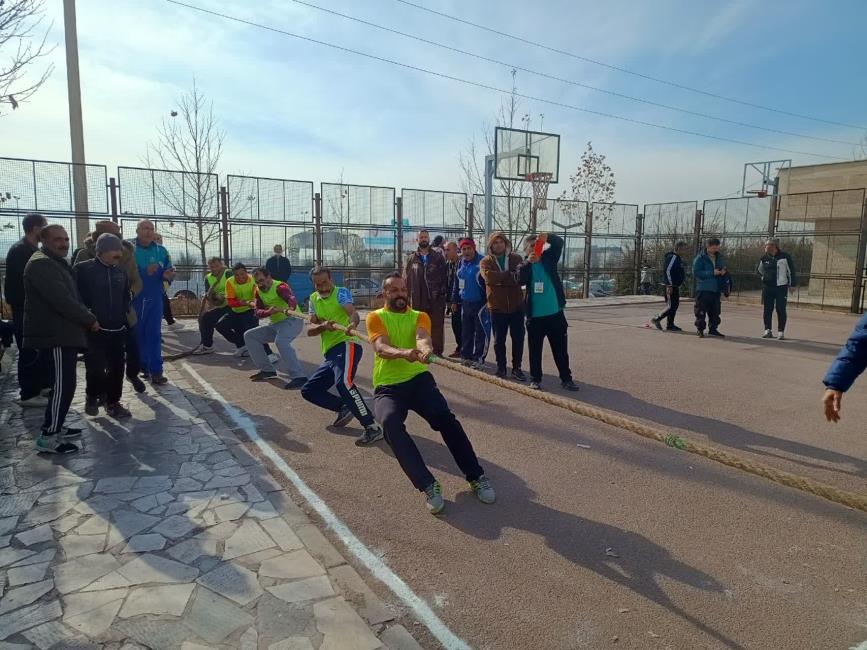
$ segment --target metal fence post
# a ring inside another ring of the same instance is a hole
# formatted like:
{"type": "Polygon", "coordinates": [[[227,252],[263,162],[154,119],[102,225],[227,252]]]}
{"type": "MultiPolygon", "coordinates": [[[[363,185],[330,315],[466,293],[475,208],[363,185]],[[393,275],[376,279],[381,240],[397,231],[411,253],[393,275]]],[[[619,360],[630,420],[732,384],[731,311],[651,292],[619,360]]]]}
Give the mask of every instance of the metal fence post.
{"type": "Polygon", "coordinates": [[[223,254],[225,264],[230,265],[231,256],[230,241],[228,208],[228,192],[226,186],[221,186],[219,190],[222,234],[223,254]]]}
{"type": "Polygon", "coordinates": [[[474,208],[474,204],[470,201],[466,206],[466,221],[465,219],[466,233],[468,238],[472,238],[473,236],[474,208]]]}
{"type": "Polygon", "coordinates": [[[587,208],[585,226],[585,234],[584,267],[583,291],[582,298],[589,298],[590,286],[590,272],[592,261],[592,240],[593,218],[593,212],[592,205],[588,203],[587,208]]]}
{"type": "Polygon", "coordinates": [[[396,211],[396,248],[395,267],[398,271],[402,268],[403,252],[403,210],[402,197],[396,197],[395,201],[396,211]]]}
{"type": "MultiPolygon", "coordinates": [[[[695,215],[693,238],[693,253],[696,257],[701,249],[701,240],[702,236],[704,211],[701,209],[697,209],[695,215]]],[[[696,280],[693,275],[691,289],[693,297],[695,297],[696,291],[696,280]]],[[[690,269],[691,267],[691,261],[690,259],[690,269]]]]}
{"type": "Polygon", "coordinates": [[[862,201],[861,224],[861,229],[856,260],[855,276],[852,300],[850,307],[851,313],[861,313],[862,307],[865,258],[867,258],[867,200],[862,201]]]}
{"type": "Polygon", "coordinates": [[[643,253],[642,249],[643,233],[643,228],[644,214],[638,213],[636,221],[635,248],[634,253],[634,266],[633,289],[633,294],[637,295],[640,282],[640,276],[643,263],[643,253]]]}
{"type": "Polygon", "coordinates": [[[118,201],[117,203],[118,195],[118,186],[115,178],[111,177],[109,180],[109,192],[110,204],[111,218],[114,223],[118,223],[118,201]]]}
{"type": "Polygon", "coordinates": [[[315,193],[313,201],[314,213],[314,240],[315,262],[316,266],[321,266],[323,264],[322,241],[322,226],[321,203],[321,193],[315,193]]]}

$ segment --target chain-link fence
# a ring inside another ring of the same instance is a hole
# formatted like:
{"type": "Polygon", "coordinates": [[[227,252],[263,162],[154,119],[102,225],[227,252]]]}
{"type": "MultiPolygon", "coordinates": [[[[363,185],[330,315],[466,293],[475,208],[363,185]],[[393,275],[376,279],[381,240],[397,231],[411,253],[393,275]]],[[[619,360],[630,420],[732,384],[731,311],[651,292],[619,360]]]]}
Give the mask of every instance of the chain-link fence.
{"type": "Polygon", "coordinates": [[[692,292],[692,267],[691,262],[698,250],[701,233],[701,216],[698,212],[697,201],[645,204],[640,224],[641,238],[641,248],[639,264],[639,283],[645,274],[649,274],[653,293],[661,293],[661,287],[665,282],[665,257],[668,252],[674,251],[678,242],[687,243],[687,251],[684,257],[685,262],[686,280],[681,290],[681,295],[686,296],[692,292]]]}

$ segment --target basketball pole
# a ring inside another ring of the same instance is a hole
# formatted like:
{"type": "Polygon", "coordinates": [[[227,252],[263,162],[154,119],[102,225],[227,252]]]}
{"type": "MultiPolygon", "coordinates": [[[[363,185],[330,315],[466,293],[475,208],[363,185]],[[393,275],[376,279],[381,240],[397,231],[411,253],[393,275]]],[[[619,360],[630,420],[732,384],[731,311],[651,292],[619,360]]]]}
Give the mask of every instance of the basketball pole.
{"type": "Polygon", "coordinates": [[[488,155],[485,159],[485,188],[484,186],[485,196],[484,227],[484,237],[483,242],[488,242],[494,225],[492,223],[493,217],[493,208],[492,204],[493,198],[493,184],[495,168],[495,155],[488,155]]]}

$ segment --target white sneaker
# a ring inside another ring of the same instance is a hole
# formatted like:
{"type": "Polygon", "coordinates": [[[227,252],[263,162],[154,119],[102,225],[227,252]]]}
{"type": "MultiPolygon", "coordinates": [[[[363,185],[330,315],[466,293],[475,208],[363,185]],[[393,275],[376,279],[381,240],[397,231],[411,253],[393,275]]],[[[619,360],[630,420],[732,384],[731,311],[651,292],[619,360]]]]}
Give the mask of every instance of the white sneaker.
{"type": "Polygon", "coordinates": [[[173,331],[179,330],[184,328],[183,324],[178,321],[173,322],[175,323],[168,324],[166,325],[166,329],[173,331]]]}
{"type": "Polygon", "coordinates": [[[191,353],[194,355],[204,355],[213,353],[214,349],[213,346],[208,346],[200,345],[191,353]]]}
{"type": "Polygon", "coordinates": [[[36,395],[26,400],[16,399],[14,402],[23,408],[44,408],[48,405],[49,401],[47,397],[42,395],[36,395]]]}
{"type": "Polygon", "coordinates": [[[275,364],[278,363],[280,359],[279,355],[273,353],[268,356],[269,363],[275,364]]]}
{"type": "Polygon", "coordinates": [[[241,347],[236,349],[234,353],[233,354],[234,357],[239,358],[249,355],[247,346],[243,346],[241,347]]]}
{"type": "Polygon", "coordinates": [[[765,339],[769,339],[773,338],[773,335],[771,330],[770,329],[766,329],[763,334],[761,338],[765,339]]]}
{"type": "Polygon", "coordinates": [[[785,336],[783,331],[780,331],[777,338],[779,341],[785,340],[785,336]]]}

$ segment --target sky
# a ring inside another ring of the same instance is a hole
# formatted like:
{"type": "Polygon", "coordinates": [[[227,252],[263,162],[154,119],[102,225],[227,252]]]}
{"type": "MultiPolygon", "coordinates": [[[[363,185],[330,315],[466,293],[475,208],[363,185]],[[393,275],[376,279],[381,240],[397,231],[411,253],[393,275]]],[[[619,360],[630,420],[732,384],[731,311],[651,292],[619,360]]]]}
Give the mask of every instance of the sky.
{"type": "MultiPolygon", "coordinates": [[[[77,0],[86,155],[89,162],[108,165],[140,165],[159,124],[194,81],[210,100],[226,134],[221,173],[331,182],[341,177],[349,183],[457,191],[463,186],[457,157],[473,138],[482,143],[492,129],[503,94],[384,63],[157,0],[77,0]]],[[[832,4],[801,0],[684,1],[556,0],[532,3],[509,0],[415,0],[419,4],[587,58],[748,102],[853,125],[867,125],[867,85],[863,84],[863,26],[867,21],[867,2],[838,0],[832,4]]],[[[651,106],[519,71],[516,76],[517,91],[537,99],[520,99],[519,113],[531,116],[530,126],[561,134],[561,185],[550,190],[551,197],[563,190],[588,140],[606,157],[617,178],[616,201],[635,204],[715,198],[740,193],[744,162],[792,158],[795,165],[833,162],[806,153],[852,159],[857,147],[752,129],[651,106]],[[754,147],[663,130],[544,103],[542,99],[714,136],[756,143],[754,147]],[[768,146],[805,152],[789,155],[768,146]]],[[[382,31],[288,0],[186,0],[191,4],[380,57],[508,90],[514,65],[643,99],[782,131],[855,143],[865,136],[863,130],[798,118],[701,95],[568,57],[458,23],[391,0],[310,0],[312,4],[506,62],[507,66],[481,61],[382,31]]],[[[0,156],[66,161],[70,159],[62,0],[46,0],[55,71],[37,95],[0,119],[0,156]]]]}

